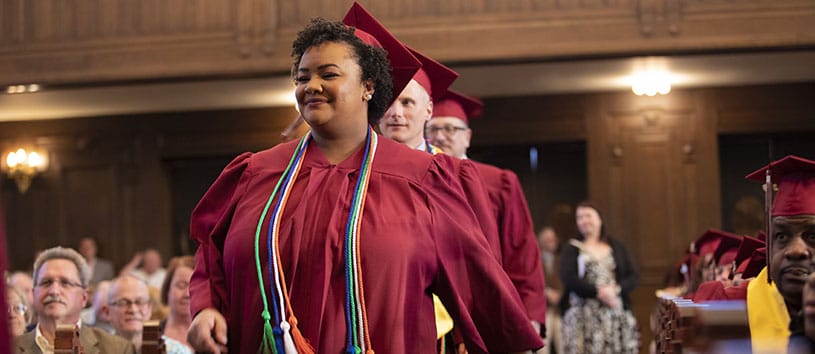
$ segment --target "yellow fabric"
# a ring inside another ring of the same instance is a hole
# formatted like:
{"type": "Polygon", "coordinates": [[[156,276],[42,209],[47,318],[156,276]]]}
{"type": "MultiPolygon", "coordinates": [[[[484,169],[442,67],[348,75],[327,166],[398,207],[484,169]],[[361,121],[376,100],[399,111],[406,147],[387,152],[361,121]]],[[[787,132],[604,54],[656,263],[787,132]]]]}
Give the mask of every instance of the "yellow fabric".
{"type": "Polygon", "coordinates": [[[747,305],[748,317],[753,353],[786,353],[787,345],[790,334],[789,328],[790,318],[784,300],[774,284],[767,284],[767,268],[765,267],[756,278],[749,282],[747,290],[747,305]]]}
{"type": "MultiPolygon", "coordinates": [[[[437,332],[437,340],[442,338],[453,329],[453,321],[450,315],[437,296],[433,294],[434,307],[435,313],[435,320],[437,332]]],[[[427,143],[423,143],[419,149],[422,150],[429,149],[429,153],[433,155],[443,154],[444,152],[442,149],[434,145],[427,143]]]]}
{"type": "Polygon", "coordinates": [[[453,321],[449,314],[443,305],[438,297],[434,293],[433,297],[435,314],[435,318],[437,333],[437,339],[439,339],[452,330],[453,326],[453,321]]]}
{"type": "Polygon", "coordinates": [[[434,145],[430,144],[429,143],[430,149],[430,151],[429,152],[434,155],[441,154],[445,152],[440,148],[434,145]]]}

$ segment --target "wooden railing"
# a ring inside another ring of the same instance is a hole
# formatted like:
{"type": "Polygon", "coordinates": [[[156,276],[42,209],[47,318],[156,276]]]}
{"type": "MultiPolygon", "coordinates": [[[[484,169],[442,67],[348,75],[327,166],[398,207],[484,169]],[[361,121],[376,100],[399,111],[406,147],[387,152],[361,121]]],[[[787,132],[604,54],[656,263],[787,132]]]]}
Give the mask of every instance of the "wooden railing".
{"type": "Polygon", "coordinates": [[[746,303],[742,301],[715,301],[700,303],[695,303],[690,300],[678,298],[674,299],[660,298],[657,302],[657,309],[656,314],[658,323],[655,336],[655,348],[657,353],[708,353],[749,351],[749,328],[746,309],[746,303]]]}

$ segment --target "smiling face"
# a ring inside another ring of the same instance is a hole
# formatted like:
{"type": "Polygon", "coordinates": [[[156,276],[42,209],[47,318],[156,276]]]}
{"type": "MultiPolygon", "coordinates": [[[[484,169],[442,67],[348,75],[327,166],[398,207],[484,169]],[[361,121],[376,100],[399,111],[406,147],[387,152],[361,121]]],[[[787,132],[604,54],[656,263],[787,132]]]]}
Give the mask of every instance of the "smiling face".
{"type": "Polygon", "coordinates": [[[299,63],[295,77],[296,86],[295,93],[301,114],[305,120],[314,130],[327,131],[336,131],[367,124],[367,101],[373,93],[372,83],[361,81],[361,70],[350,46],[344,43],[328,42],[311,47],[305,51],[299,63]]]}
{"type": "Polygon", "coordinates": [[[789,307],[796,311],[801,308],[802,292],[806,279],[812,271],[815,252],[815,215],[801,215],[797,216],[775,216],[772,221],[772,231],[769,257],[771,276],[789,307]]]}
{"type": "Polygon", "coordinates": [[[386,112],[384,117],[379,121],[379,128],[383,135],[398,142],[405,144],[412,148],[418,148],[424,141],[424,133],[425,125],[432,115],[432,102],[426,90],[416,80],[411,80],[409,83],[386,112]]]}
{"type": "Polygon", "coordinates": [[[171,311],[174,315],[184,317],[182,316],[190,317],[190,306],[189,283],[193,270],[194,269],[184,266],[179,266],[175,271],[172,278],[167,296],[167,301],[171,311]]]}
{"type": "Polygon", "coordinates": [[[9,329],[12,337],[20,335],[24,333],[27,322],[25,316],[27,309],[24,299],[20,297],[18,293],[11,288],[7,288],[6,293],[6,298],[8,309],[8,319],[9,329]]]}
{"type": "Polygon", "coordinates": [[[129,276],[125,276],[115,280],[109,291],[108,297],[109,301],[105,308],[106,313],[117,334],[129,337],[136,334],[140,334],[143,330],[144,322],[150,319],[152,308],[147,285],[139,279],[129,276]]]}
{"type": "Polygon", "coordinates": [[[66,259],[52,259],[42,263],[35,280],[34,295],[34,307],[40,321],[53,321],[57,323],[76,323],[79,319],[80,313],[88,298],[87,290],[81,285],[79,271],[75,264],[71,261],[66,259]]]}
{"type": "Polygon", "coordinates": [[[585,206],[576,207],[576,223],[579,231],[586,239],[599,237],[602,229],[602,220],[598,212],[593,208],[585,206]]]}

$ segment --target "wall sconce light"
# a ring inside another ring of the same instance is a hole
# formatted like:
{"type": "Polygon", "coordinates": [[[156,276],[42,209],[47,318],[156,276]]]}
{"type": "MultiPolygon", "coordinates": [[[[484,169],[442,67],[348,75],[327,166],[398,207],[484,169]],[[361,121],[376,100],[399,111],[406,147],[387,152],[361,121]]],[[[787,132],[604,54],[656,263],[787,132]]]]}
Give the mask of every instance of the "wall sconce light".
{"type": "Polygon", "coordinates": [[[2,163],[3,170],[10,178],[14,180],[17,185],[18,189],[21,193],[25,193],[29,188],[33,179],[40,173],[46,170],[48,166],[47,152],[27,151],[23,148],[18,148],[17,150],[8,153],[2,163]]]}

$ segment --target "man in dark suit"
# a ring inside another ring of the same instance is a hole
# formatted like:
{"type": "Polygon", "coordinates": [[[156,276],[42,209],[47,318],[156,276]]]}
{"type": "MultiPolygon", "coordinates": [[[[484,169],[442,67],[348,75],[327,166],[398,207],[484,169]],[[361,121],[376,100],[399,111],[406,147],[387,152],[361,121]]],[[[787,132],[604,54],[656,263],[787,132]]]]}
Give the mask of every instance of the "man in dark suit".
{"type": "Polygon", "coordinates": [[[113,279],[115,275],[113,266],[110,261],[97,257],[98,249],[95,238],[89,237],[84,237],[79,242],[79,246],[78,250],[85,259],[91,272],[89,283],[91,288],[95,288],[96,284],[101,281],[113,279]]]}
{"type": "Polygon", "coordinates": [[[80,341],[85,353],[135,353],[134,346],[126,340],[106,333],[98,329],[81,325],[80,313],[88,298],[89,269],[85,261],[79,253],[69,248],[55,247],[40,253],[34,265],[34,301],[33,306],[37,314],[38,323],[34,330],[15,338],[14,343],[14,353],[53,353],[56,328],[58,324],[75,324],[80,326],[80,341]]]}

